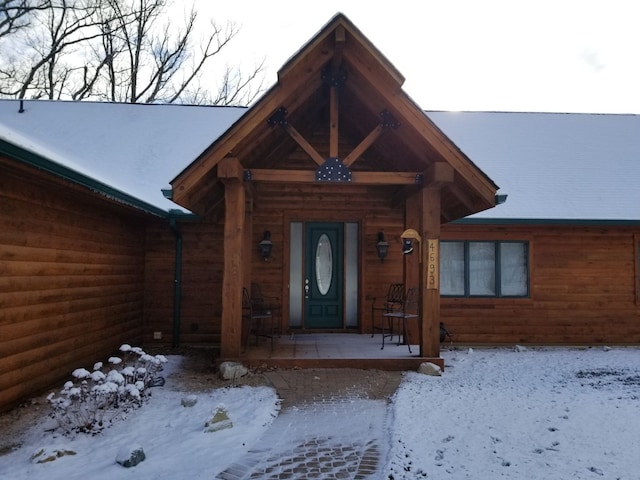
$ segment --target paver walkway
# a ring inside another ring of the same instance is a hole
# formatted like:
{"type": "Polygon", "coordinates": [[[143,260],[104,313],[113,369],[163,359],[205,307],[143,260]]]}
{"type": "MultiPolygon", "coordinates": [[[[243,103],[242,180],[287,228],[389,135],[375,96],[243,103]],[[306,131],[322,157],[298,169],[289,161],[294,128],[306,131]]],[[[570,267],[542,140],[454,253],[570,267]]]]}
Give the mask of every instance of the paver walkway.
{"type": "Polygon", "coordinates": [[[385,457],[389,447],[386,439],[388,400],[400,383],[402,373],[370,370],[342,369],[313,369],[309,370],[276,370],[266,374],[277,391],[282,403],[282,410],[266,434],[259,441],[261,447],[251,451],[244,459],[220,474],[217,478],[227,480],[263,479],[267,480],[300,479],[379,479],[380,459],[385,457]]]}

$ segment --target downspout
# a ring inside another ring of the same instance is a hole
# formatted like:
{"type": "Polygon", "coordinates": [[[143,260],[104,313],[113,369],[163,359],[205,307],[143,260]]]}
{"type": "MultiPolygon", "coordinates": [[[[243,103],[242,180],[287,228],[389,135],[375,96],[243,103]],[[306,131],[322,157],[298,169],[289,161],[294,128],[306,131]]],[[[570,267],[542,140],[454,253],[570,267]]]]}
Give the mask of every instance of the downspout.
{"type": "Polygon", "coordinates": [[[172,335],[173,342],[172,345],[175,348],[179,347],[180,343],[181,308],[182,271],[182,233],[179,226],[176,221],[175,216],[170,219],[170,227],[175,236],[175,254],[174,277],[174,305],[173,312],[172,335]]]}

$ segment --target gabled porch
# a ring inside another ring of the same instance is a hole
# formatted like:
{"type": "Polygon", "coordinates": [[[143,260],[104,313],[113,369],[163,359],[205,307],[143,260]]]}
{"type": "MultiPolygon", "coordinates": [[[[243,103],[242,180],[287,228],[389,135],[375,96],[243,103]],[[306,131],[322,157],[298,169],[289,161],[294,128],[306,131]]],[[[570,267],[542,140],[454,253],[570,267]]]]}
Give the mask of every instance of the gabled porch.
{"type": "Polygon", "coordinates": [[[438,325],[440,320],[439,269],[440,224],[495,206],[496,186],[427,117],[401,89],[404,78],[345,16],[339,14],[278,72],[278,83],[172,182],[172,200],[201,216],[219,236],[222,248],[216,264],[220,271],[218,290],[212,294],[219,298],[220,312],[213,320],[219,328],[222,358],[276,366],[353,366],[366,363],[367,368],[413,368],[429,358],[439,361],[438,325]],[[366,309],[393,282],[418,291],[419,324],[414,357],[405,347],[388,346],[384,351],[369,334],[375,329],[366,309]],[[324,336],[281,336],[272,352],[251,347],[244,353],[242,348],[243,332],[242,291],[254,283],[260,284],[267,295],[281,299],[281,331],[333,332],[324,336]],[[255,247],[267,237],[274,250],[263,258],[255,247]],[[382,237],[390,248],[387,258],[379,258],[375,246],[382,237]],[[402,244],[411,241],[416,251],[409,260],[402,254],[402,244]],[[353,331],[362,335],[342,337],[353,331]]]}

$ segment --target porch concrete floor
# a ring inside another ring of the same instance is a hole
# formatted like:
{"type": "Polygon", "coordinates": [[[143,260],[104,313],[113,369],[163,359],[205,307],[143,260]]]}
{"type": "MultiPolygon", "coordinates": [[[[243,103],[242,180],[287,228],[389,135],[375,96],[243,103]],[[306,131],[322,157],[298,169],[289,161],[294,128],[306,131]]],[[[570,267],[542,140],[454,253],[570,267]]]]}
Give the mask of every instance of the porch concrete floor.
{"type": "Polygon", "coordinates": [[[385,339],[385,347],[381,350],[382,342],[381,334],[377,334],[372,338],[370,334],[332,333],[294,333],[277,336],[273,339],[273,351],[270,338],[258,337],[257,346],[255,336],[250,337],[246,350],[239,360],[252,366],[262,366],[282,368],[356,368],[390,370],[414,370],[422,363],[428,361],[439,364],[444,369],[444,363],[441,357],[420,357],[418,344],[410,346],[413,353],[409,353],[407,345],[397,344],[397,337],[385,339]]]}

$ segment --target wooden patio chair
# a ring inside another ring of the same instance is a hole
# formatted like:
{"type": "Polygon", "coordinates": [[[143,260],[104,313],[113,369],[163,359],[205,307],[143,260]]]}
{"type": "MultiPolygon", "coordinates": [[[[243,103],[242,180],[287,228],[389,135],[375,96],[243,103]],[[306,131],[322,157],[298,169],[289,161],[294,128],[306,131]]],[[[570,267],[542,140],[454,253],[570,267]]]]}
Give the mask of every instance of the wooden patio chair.
{"type": "MultiPolygon", "coordinates": [[[[381,302],[377,303],[381,299],[373,298],[371,307],[372,329],[372,338],[374,337],[376,330],[384,331],[385,329],[384,322],[389,320],[382,315],[395,311],[401,310],[404,301],[405,293],[404,283],[395,283],[390,285],[387,294],[381,302]],[[376,319],[380,318],[380,325],[376,324],[376,319]]],[[[389,323],[390,334],[393,334],[392,328],[393,324],[389,323]]]]}
{"type": "MultiPolygon", "coordinates": [[[[407,321],[415,319],[419,320],[418,307],[418,291],[416,287],[408,289],[401,309],[399,310],[388,312],[383,314],[383,317],[389,320],[389,324],[393,327],[393,323],[397,322],[400,331],[398,333],[398,346],[402,343],[406,343],[410,354],[412,353],[410,340],[407,327],[407,321]]],[[[382,345],[381,349],[384,349],[386,334],[385,336],[384,328],[382,334],[382,345]]],[[[394,333],[390,333],[392,339],[394,333]]],[[[384,326],[385,322],[383,322],[383,329],[384,326]]]]}
{"type": "Polygon", "coordinates": [[[262,336],[270,339],[271,343],[271,350],[273,350],[273,341],[276,331],[274,319],[271,311],[264,310],[260,307],[255,306],[247,289],[243,287],[242,315],[243,323],[243,351],[245,351],[249,338],[252,334],[256,336],[256,346],[258,343],[258,337],[262,336]]]}

